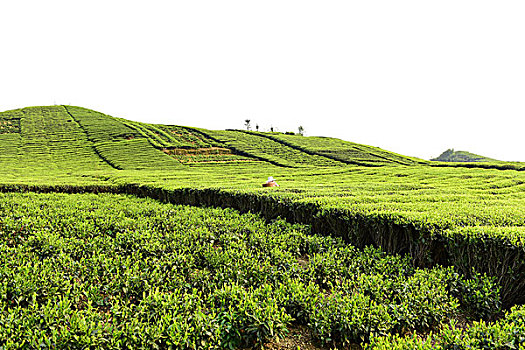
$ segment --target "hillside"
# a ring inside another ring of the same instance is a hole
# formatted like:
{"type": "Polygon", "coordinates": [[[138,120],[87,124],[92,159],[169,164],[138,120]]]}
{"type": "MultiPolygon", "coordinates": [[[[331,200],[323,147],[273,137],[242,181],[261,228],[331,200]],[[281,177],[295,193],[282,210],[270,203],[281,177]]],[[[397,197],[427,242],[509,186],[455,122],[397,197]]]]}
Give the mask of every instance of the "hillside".
{"type": "Polygon", "coordinates": [[[377,147],[359,144],[334,138],[326,137],[306,137],[299,135],[294,135],[278,133],[253,133],[255,134],[278,142],[282,144],[307,153],[324,157],[348,164],[352,164],[368,166],[397,165],[414,165],[427,164],[427,161],[390,152],[377,147]]]}
{"type": "Polygon", "coordinates": [[[13,170],[28,171],[35,171],[48,169],[66,171],[121,169],[162,168],[176,167],[180,165],[169,157],[154,149],[144,137],[118,119],[107,116],[100,113],[77,107],[51,106],[49,107],[32,107],[0,113],[0,123],[12,126],[4,129],[0,137],[0,146],[3,164],[13,170]]]}
{"type": "Polygon", "coordinates": [[[107,163],[97,155],[86,134],[77,122],[68,114],[64,107],[34,107],[0,113],[0,123],[4,126],[0,131],[0,160],[3,166],[12,169],[19,169],[23,171],[34,171],[41,168],[60,170],[83,169],[104,169],[108,167],[107,163]]]}
{"type": "Polygon", "coordinates": [[[430,160],[434,161],[451,162],[493,162],[498,160],[490,158],[471,153],[464,151],[456,151],[453,149],[448,149],[439,156],[430,160]]]}
{"type": "Polygon", "coordinates": [[[499,162],[430,162],[338,139],[231,130],[220,131],[181,126],[141,123],[113,117],[78,106],[29,107],[0,114],[0,348],[182,348],[233,349],[250,347],[323,349],[334,348],[385,349],[520,348],[525,345],[525,222],[525,173],[523,164],[499,162]],[[269,175],[276,178],[281,187],[267,188],[261,186],[269,175]]]}
{"type": "Polygon", "coordinates": [[[308,137],[270,133],[245,132],[238,130],[217,131],[172,125],[155,125],[111,117],[85,108],[69,106],[50,106],[46,107],[30,107],[0,113],[0,139],[1,161],[12,169],[38,168],[50,168],[76,170],[89,169],[93,170],[110,168],[128,170],[153,168],[158,169],[169,169],[184,165],[193,166],[220,163],[224,165],[242,163],[258,164],[262,162],[291,168],[345,166],[349,164],[371,166],[424,164],[425,161],[403,156],[377,148],[330,138],[308,137]]]}
{"type": "Polygon", "coordinates": [[[375,147],[328,137],[309,137],[270,132],[258,132],[239,130],[210,130],[194,127],[143,123],[109,116],[89,109],[71,106],[45,106],[41,107],[29,107],[0,113],[0,163],[15,171],[50,169],[69,171],[115,169],[119,170],[172,169],[183,166],[190,167],[213,166],[218,163],[225,166],[269,164],[287,168],[306,168],[360,166],[372,167],[391,166],[414,166],[421,165],[438,166],[471,167],[525,170],[525,163],[502,162],[464,152],[448,150],[432,162],[402,155],[375,147]]]}

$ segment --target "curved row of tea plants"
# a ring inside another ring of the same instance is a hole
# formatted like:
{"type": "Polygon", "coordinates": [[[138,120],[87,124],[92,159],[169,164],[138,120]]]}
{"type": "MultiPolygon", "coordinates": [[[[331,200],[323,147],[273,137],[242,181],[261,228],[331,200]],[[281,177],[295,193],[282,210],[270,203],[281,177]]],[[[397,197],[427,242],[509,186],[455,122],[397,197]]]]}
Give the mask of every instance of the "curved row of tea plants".
{"type": "Polygon", "coordinates": [[[61,106],[54,106],[50,107],[34,107],[0,113],[0,123],[6,120],[17,120],[18,127],[10,129],[9,133],[0,133],[0,158],[2,165],[13,172],[33,172],[45,169],[51,172],[78,171],[89,169],[96,170],[102,170],[110,168],[96,153],[91,146],[85,133],[81,128],[61,106]]]}
{"type": "Polygon", "coordinates": [[[233,154],[230,149],[209,147],[207,148],[193,150],[184,148],[170,149],[165,149],[164,152],[183,164],[192,166],[193,165],[201,165],[213,163],[220,163],[251,162],[256,162],[261,163],[261,162],[251,157],[249,157],[233,154]]]}
{"type": "Polygon", "coordinates": [[[308,170],[273,168],[263,166],[251,167],[243,163],[243,167],[214,167],[156,174],[115,174],[112,178],[125,187],[128,183],[142,184],[144,191],[131,188],[124,192],[150,195],[160,191],[157,197],[178,203],[231,207],[244,211],[258,212],[267,217],[283,217],[290,221],[311,224],[315,232],[330,232],[357,246],[376,245],[391,253],[410,253],[416,265],[429,266],[435,264],[454,265],[468,276],[473,268],[499,278],[506,307],[525,301],[525,248],[524,244],[525,210],[525,178],[521,172],[496,170],[416,167],[393,167],[367,168],[361,167],[308,170]],[[259,186],[269,175],[273,175],[282,187],[270,191],[259,186]]]}
{"type": "Polygon", "coordinates": [[[488,323],[483,321],[475,322],[466,328],[454,322],[443,326],[438,332],[423,336],[414,333],[406,336],[393,335],[372,338],[371,343],[366,346],[365,349],[385,350],[416,350],[435,349],[439,350],[452,349],[520,349],[525,347],[525,306],[516,306],[506,313],[505,317],[493,323],[488,323]]]}
{"type": "Polygon", "coordinates": [[[391,165],[395,164],[406,165],[418,165],[429,163],[421,159],[409,157],[386,151],[376,147],[359,144],[334,138],[322,137],[308,137],[278,133],[253,133],[279,142],[283,144],[303,151],[311,154],[315,154],[333,159],[345,163],[362,165],[366,166],[391,165]]]}
{"type": "Polygon", "coordinates": [[[62,106],[70,114],[71,118],[75,119],[86,133],[95,150],[99,156],[116,169],[172,169],[181,165],[159,150],[153,147],[152,140],[148,138],[125,121],[115,118],[90,110],[78,107],[62,106]]]}
{"type": "Polygon", "coordinates": [[[312,234],[306,226],[292,225],[280,220],[268,224],[253,214],[241,215],[232,210],[195,208],[160,203],[153,200],[117,195],[16,194],[0,194],[0,344],[4,349],[25,348],[135,348],[139,347],[206,348],[234,348],[262,343],[274,337],[284,337],[292,324],[306,325],[314,337],[323,343],[345,344],[366,342],[373,336],[433,331],[458,318],[470,320],[493,317],[500,309],[498,286],[489,278],[476,274],[470,279],[465,279],[451,268],[413,269],[408,257],[390,256],[370,247],[360,250],[337,239],[312,234]]]}
{"type": "Polygon", "coordinates": [[[317,155],[309,154],[305,152],[285,145],[254,133],[247,133],[242,131],[230,130],[221,131],[201,130],[205,134],[218,141],[241,154],[249,155],[259,159],[267,161],[278,166],[291,167],[309,167],[316,166],[320,167],[339,166],[344,166],[345,164],[332,159],[317,155]]]}
{"type": "Polygon", "coordinates": [[[8,174],[2,175],[3,182],[15,185],[28,184],[21,187],[38,191],[44,189],[42,185],[51,182],[61,184],[55,189],[60,191],[87,183],[100,183],[100,187],[115,186],[115,192],[141,195],[181,204],[220,206],[261,213],[268,218],[280,216],[290,221],[312,225],[314,232],[329,232],[356,246],[375,245],[390,253],[409,253],[417,266],[452,265],[468,277],[473,269],[498,278],[505,307],[525,302],[525,252],[523,227],[525,223],[525,178],[522,172],[478,169],[415,167],[381,167],[377,168],[349,167],[302,169],[271,167],[261,162],[244,162],[240,165],[233,162],[192,168],[181,166],[169,171],[162,170],[101,172],[81,177],[66,176],[57,173],[41,178],[38,172],[24,176],[8,174]],[[269,175],[273,175],[282,187],[270,190],[260,187],[269,175]]]}
{"type": "Polygon", "coordinates": [[[149,139],[152,144],[156,147],[162,149],[166,148],[171,149],[187,149],[218,147],[222,146],[222,144],[206,137],[206,136],[193,129],[180,126],[166,125],[158,125],[135,122],[125,122],[125,124],[138,131],[143,136],[149,139]]]}

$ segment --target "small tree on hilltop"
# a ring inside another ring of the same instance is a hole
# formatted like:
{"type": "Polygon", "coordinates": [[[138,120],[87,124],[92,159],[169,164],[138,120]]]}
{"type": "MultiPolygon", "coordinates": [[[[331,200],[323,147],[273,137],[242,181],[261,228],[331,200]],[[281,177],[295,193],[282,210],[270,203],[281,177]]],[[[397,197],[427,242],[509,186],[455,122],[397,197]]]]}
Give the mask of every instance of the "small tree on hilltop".
{"type": "Polygon", "coordinates": [[[302,136],[304,136],[304,128],[301,126],[299,126],[298,129],[298,134],[302,136]]]}
{"type": "Polygon", "coordinates": [[[250,124],[251,120],[250,119],[246,119],[245,121],[245,125],[246,129],[247,130],[249,131],[251,127],[250,124]]]}

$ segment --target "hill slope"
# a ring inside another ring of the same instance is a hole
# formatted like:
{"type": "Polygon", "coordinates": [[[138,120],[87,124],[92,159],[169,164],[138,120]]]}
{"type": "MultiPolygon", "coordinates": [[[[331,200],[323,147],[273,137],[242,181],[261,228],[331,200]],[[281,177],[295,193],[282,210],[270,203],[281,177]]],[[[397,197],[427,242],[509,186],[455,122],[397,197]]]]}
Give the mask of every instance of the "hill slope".
{"type": "MultiPolygon", "coordinates": [[[[525,170],[525,163],[502,162],[464,152],[453,152],[453,160],[431,162],[390,152],[379,148],[327,137],[306,137],[298,135],[231,130],[216,131],[191,127],[142,123],[109,116],[89,109],[71,106],[45,106],[41,107],[29,107],[0,113],[0,165],[19,172],[56,170],[60,172],[71,171],[117,169],[121,170],[160,169],[173,169],[187,166],[196,167],[220,165],[254,165],[269,164],[289,168],[345,167],[349,165],[355,165],[371,167],[428,165],[442,167],[446,166],[525,170]]],[[[444,160],[443,155],[433,160],[444,160]]]]}
{"type": "Polygon", "coordinates": [[[78,107],[62,106],[72,118],[76,121],[87,136],[89,141],[97,154],[109,164],[115,168],[120,169],[145,169],[152,168],[159,169],[176,167],[181,165],[169,157],[155,149],[150,143],[147,138],[126,124],[123,120],[110,117],[101,113],[78,107]]]}
{"type": "Polygon", "coordinates": [[[464,151],[454,151],[454,149],[448,149],[439,156],[437,158],[431,159],[432,161],[453,162],[493,162],[497,160],[479,155],[464,151]]]}
{"type": "Polygon", "coordinates": [[[35,171],[42,168],[47,169],[65,170],[76,169],[103,169],[111,167],[97,155],[88,137],[81,127],[67,112],[63,107],[53,106],[51,107],[33,107],[0,113],[0,124],[4,124],[0,136],[0,160],[3,166],[12,169],[19,169],[29,171],[35,171]]]}
{"type": "MultiPolygon", "coordinates": [[[[236,130],[216,131],[168,125],[153,125],[116,118],[75,106],[32,107],[0,114],[0,192],[37,192],[92,193],[97,195],[43,195],[31,193],[0,193],[0,250],[4,313],[0,313],[0,338],[20,347],[29,344],[76,344],[81,336],[92,346],[112,338],[120,347],[150,347],[172,335],[184,337],[199,327],[207,333],[196,344],[209,340],[209,330],[226,325],[226,337],[256,330],[244,320],[248,314],[258,328],[269,330],[266,316],[283,316],[282,320],[301,317],[313,336],[321,341],[368,342],[373,324],[388,326],[379,330],[388,337],[380,348],[395,348],[388,342],[406,334],[411,337],[403,348],[416,348],[412,341],[428,339],[432,347],[444,339],[486,340],[486,335],[501,337],[491,348],[523,344],[525,331],[523,308],[517,309],[499,323],[485,323],[504,307],[525,303],[525,172],[499,171],[512,163],[453,163],[420,161],[371,147],[328,138],[311,138],[273,133],[256,133],[236,130]],[[243,227],[241,218],[230,211],[203,216],[193,207],[179,211],[174,204],[231,208],[262,215],[266,221],[243,227]],[[282,187],[268,189],[260,184],[269,174],[277,178],[282,187]],[[303,236],[298,225],[290,226],[277,218],[309,226],[303,236]],[[144,343],[124,343],[139,334],[145,335],[144,343]],[[405,255],[387,261],[385,253],[405,255]],[[134,199],[130,197],[149,197],[158,201],[134,199]],[[451,323],[453,335],[443,327],[451,323]],[[472,322],[483,318],[480,328],[472,322]],[[182,328],[172,326],[180,319],[182,328]]],[[[216,348],[226,348],[221,339],[216,348]]]]}
{"type": "Polygon", "coordinates": [[[11,169],[26,169],[87,170],[121,169],[125,170],[144,169],[167,169],[180,167],[184,165],[199,166],[218,163],[229,164],[256,164],[265,163],[285,167],[302,168],[359,165],[371,166],[423,164],[427,162],[375,148],[331,138],[309,137],[271,133],[248,132],[237,130],[215,131],[181,126],[148,124],[112,117],[96,111],[74,106],[48,106],[44,107],[30,107],[0,113],[0,162],[11,169]]]}
{"type": "Polygon", "coordinates": [[[341,162],[348,164],[354,164],[368,166],[377,166],[397,164],[402,165],[408,165],[427,164],[428,162],[424,160],[401,155],[372,146],[364,145],[329,137],[304,137],[299,135],[295,135],[275,133],[259,133],[260,135],[276,141],[280,143],[305,152],[326,157],[341,162]]]}

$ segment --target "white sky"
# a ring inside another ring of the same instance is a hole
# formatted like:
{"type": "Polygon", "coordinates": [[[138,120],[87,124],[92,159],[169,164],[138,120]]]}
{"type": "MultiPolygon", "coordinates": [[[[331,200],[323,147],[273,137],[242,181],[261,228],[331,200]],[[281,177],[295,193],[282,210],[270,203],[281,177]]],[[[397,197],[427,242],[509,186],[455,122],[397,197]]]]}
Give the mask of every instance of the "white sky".
{"type": "Polygon", "coordinates": [[[506,160],[525,161],[525,1],[448,0],[278,1],[198,1],[114,1],[0,0],[0,111],[35,105],[70,104],[94,109],[114,116],[147,122],[195,126],[211,129],[242,128],[246,118],[266,131],[271,125],[280,131],[296,131],[301,124],[308,135],[332,136],[426,159],[437,156],[448,147],[506,160]]]}

